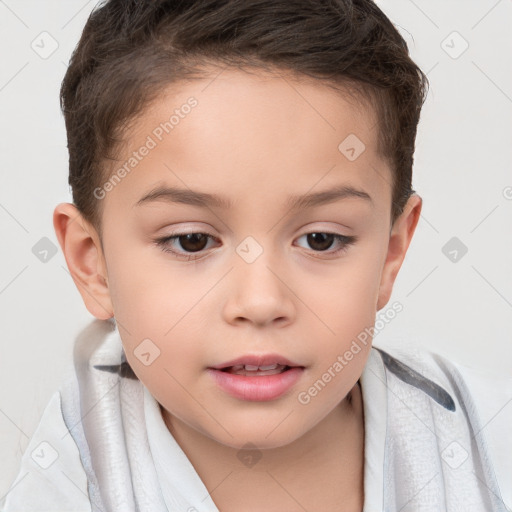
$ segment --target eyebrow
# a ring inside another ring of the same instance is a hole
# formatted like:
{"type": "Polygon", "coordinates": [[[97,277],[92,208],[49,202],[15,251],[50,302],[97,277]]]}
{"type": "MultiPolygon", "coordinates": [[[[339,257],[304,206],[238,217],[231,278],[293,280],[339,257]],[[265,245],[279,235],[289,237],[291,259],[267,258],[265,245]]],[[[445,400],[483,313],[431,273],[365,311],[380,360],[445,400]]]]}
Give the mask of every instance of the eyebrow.
{"type": "MultiPolygon", "coordinates": [[[[219,195],[196,191],[189,189],[183,189],[175,187],[160,186],[150,191],[137,201],[136,206],[155,201],[165,201],[184,204],[206,208],[214,207],[222,209],[228,209],[232,207],[231,201],[219,195]]],[[[372,199],[368,193],[362,190],[357,189],[350,185],[340,185],[331,189],[304,195],[292,195],[288,197],[285,204],[291,210],[299,210],[322,205],[347,198],[360,198],[372,203],[372,199]]]]}

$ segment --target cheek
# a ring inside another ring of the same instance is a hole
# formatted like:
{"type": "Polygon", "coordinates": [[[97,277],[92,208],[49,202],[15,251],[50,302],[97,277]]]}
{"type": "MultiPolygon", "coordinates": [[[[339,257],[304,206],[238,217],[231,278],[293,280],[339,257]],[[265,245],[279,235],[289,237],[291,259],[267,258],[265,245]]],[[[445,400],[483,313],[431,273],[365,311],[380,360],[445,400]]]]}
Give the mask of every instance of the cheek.
{"type": "Polygon", "coordinates": [[[129,333],[120,327],[120,332],[126,357],[134,372],[155,397],[165,404],[172,396],[172,401],[183,400],[186,404],[187,394],[184,390],[193,388],[197,375],[201,374],[207,365],[204,354],[206,353],[202,345],[204,336],[195,331],[193,315],[191,323],[187,317],[182,319],[183,314],[173,315],[167,312],[161,316],[156,308],[145,310],[137,310],[135,316],[128,319],[128,327],[129,333]]]}
{"type": "Polygon", "coordinates": [[[374,325],[376,313],[376,305],[380,279],[380,269],[382,258],[382,249],[368,246],[358,251],[357,256],[347,259],[333,275],[327,287],[315,295],[315,309],[324,323],[317,322],[324,334],[317,339],[322,345],[317,354],[317,363],[312,370],[314,378],[334,383],[329,386],[330,392],[323,394],[325,403],[335,400],[347,393],[360,376],[365,365],[372,341],[370,328],[374,325]]]}
{"type": "Polygon", "coordinates": [[[109,287],[116,319],[125,324],[130,331],[129,324],[134,328],[141,326],[161,335],[169,330],[186,312],[193,300],[198,301],[197,296],[200,290],[194,283],[187,283],[183,275],[175,265],[166,264],[165,258],[158,254],[158,249],[152,248],[144,248],[138,251],[133,249],[129,251],[110,252],[109,269],[109,287]]]}
{"type": "MultiPolygon", "coordinates": [[[[344,340],[349,336],[355,336],[366,327],[373,325],[376,313],[377,298],[380,283],[381,265],[382,255],[376,251],[359,251],[356,256],[341,263],[337,271],[333,272],[325,286],[313,295],[314,310],[330,329],[339,335],[343,334],[344,340]]],[[[326,333],[330,331],[326,328],[326,333]]]]}

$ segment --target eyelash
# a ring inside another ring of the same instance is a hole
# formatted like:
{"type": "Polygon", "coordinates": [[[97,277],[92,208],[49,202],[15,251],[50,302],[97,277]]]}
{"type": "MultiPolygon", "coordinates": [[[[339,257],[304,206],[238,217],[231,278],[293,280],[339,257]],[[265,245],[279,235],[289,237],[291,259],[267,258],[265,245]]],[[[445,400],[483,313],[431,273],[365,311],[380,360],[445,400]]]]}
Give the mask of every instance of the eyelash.
{"type": "MultiPolygon", "coordinates": [[[[153,241],[166,253],[171,253],[180,259],[184,259],[188,261],[201,259],[205,255],[201,253],[205,250],[198,251],[194,253],[181,253],[169,248],[169,243],[172,241],[184,236],[191,234],[198,235],[196,234],[206,235],[211,239],[218,240],[214,236],[207,233],[199,232],[191,232],[187,233],[177,233],[173,235],[159,238],[153,241]],[[200,254],[197,258],[193,255],[200,254]]],[[[320,231],[310,231],[312,232],[305,233],[300,237],[315,233],[316,234],[320,234],[333,235],[335,239],[342,244],[341,248],[334,251],[312,251],[319,254],[328,253],[331,257],[346,251],[348,247],[352,245],[357,241],[357,237],[342,235],[336,233],[320,231]]]]}

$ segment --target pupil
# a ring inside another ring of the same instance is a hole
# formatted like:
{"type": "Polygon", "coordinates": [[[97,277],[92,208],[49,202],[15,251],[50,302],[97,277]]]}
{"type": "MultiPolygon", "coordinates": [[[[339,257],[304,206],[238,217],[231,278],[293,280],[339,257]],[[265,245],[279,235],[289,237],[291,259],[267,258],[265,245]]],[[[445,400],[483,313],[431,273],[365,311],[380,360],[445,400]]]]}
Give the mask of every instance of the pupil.
{"type": "Polygon", "coordinates": [[[194,252],[198,251],[203,250],[207,243],[207,238],[204,234],[198,233],[190,233],[179,237],[181,247],[185,250],[190,252],[194,252]]]}
{"type": "Polygon", "coordinates": [[[308,242],[312,248],[320,251],[328,249],[331,247],[334,238],[334,234],[324,233],[311,233],[307,235],[308,237],[308,242]],[[315,247],[315,243],[318,245],[319,242],[319,246],[315,247]],[[328,240],[326,243],[326,239],[328,240]]]}

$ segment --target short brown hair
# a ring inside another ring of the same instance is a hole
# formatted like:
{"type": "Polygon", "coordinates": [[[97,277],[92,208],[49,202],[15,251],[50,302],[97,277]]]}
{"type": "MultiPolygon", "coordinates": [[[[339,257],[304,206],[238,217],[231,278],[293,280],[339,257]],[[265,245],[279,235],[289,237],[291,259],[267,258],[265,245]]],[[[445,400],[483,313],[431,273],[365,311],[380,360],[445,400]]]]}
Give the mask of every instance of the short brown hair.
{"type": "Polygon", "coordinates": [[[201,78],[206,65],[246,66],[258,69],[277,69],[339,85],[370,99],[378,118],[379,152],[390,164],[393,172],[391,221],[396,220],[413,191],[411,187],[413,158],[417,126],[428,87],[428,79],[409,56],[407,44],[385,14],[370,0],[107,0],[90,14],[61,85],[60,98],[67,131],[69,155],[69,181],[76,207],[101,235],[101,205],[93,191],[107,180],[108,160],[113,160],[128,127],[160,91],[172,83],[185,79],[201,78]]]}

